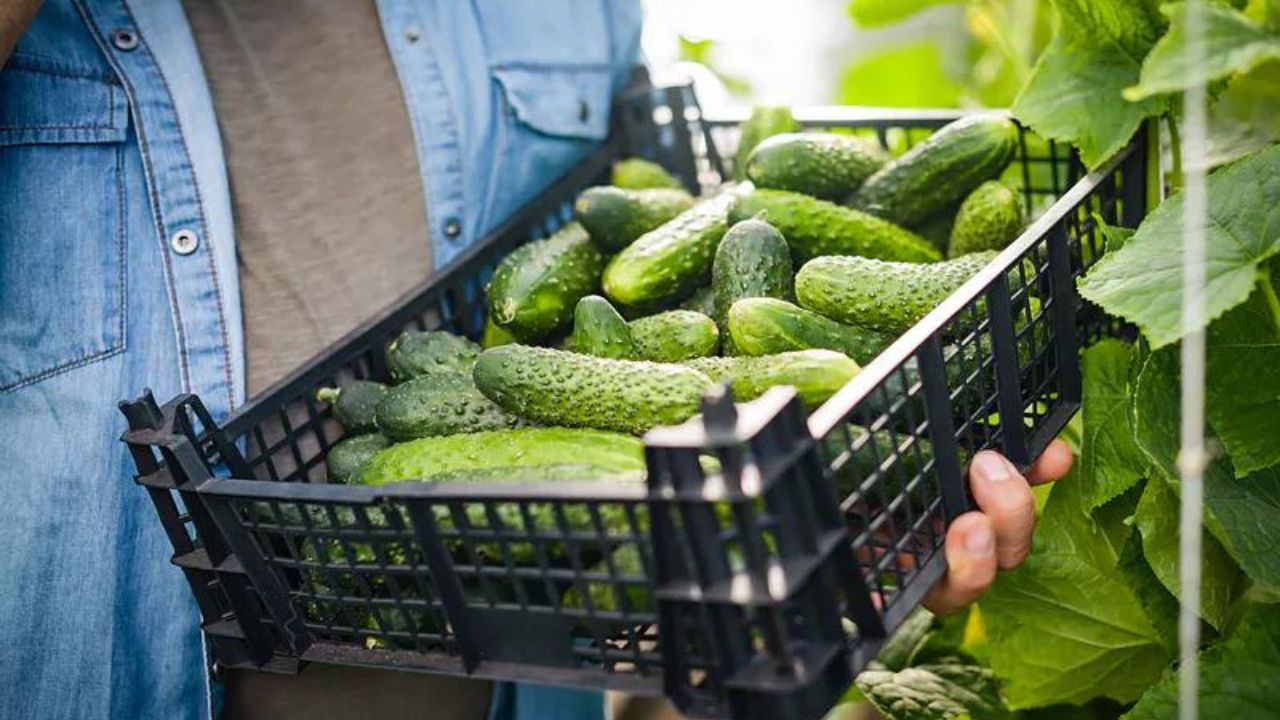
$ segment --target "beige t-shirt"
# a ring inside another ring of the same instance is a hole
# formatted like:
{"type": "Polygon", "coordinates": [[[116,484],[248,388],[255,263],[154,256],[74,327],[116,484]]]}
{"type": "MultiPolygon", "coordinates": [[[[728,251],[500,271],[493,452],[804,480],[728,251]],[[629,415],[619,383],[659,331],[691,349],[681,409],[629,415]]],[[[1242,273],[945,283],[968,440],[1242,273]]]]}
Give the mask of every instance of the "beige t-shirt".
{"type": "Polygon", "coordinates": [[[184,0],[184,4],[202,58],[218,118],[231,188],[244,318],[249,394],[257,394],[427,277],[432,267],[425,202],[410,121],[373,0],[184,0]]]}

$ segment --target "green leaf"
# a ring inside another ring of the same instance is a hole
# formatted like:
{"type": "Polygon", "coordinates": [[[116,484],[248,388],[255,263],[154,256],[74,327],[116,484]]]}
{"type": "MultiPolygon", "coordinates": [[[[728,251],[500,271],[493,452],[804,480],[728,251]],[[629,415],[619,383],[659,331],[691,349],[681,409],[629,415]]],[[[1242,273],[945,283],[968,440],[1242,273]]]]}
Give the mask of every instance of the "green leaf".
{"type": "Polygon", "coordinates": [[[1036,530],[1034,550],[1022,567],[999,575],[993,589],[980,602],[988,631],[991,664],[1003,687],[1009,706],[1016,709],[1062,703],[1080,704],[1101,696],[1124,702],[1135,700],[1163,671],[1170,658],[1143,607],[1117,567],[1117,557],[1106,532],[1087,512],[1087,485],[1074,473],[1056,483],[1036,530]]]}
{"type": "MultiPolygon", "coordinates": [[[[1275,467],[1257,471],[1243,478],[1237,478],[1228,458],[1216,457],[1206,467],[1203,478],[1206,527],[1249,578],[1265,591],[1280,592],[1280,471],[1275,467]]],[[[1178,352],[1171,348],[1150,354],[1139,377],[1136,394],[1136,437],[1154,465],[1169,482],[1176,484],[1179,474],[1176,460],[1179,452],[1180,397],[1178,352]]]]}
{"type": "MultiPolygon", "coordinates": [[[[1234,633],[1227,640],[1200,653],[1199,664],[1199,717],[1203,720],[1242,720],[1246,718],[1280,718],[1280,624],[1280,609],[1274,606],[1256,606],[1247,613],[1234,633]]],[[[1141,698],[1132,710],[1124,716],[1124,720],[1169,720],[1178,716],[1178,675],[1172,672],[1141,698]]]]}
{"type": "Polygon", "coordinates": [[[1223,92],[1210,107],[1207,161],[1210,167],[1219,167],[1280,141],[1280,60],[1261,64],[1250,72],[1232,77],[1223,92]]]}
{"type": "MultiPolygon", "coordinates": [[[[1141,534],[1143,554],[1155,575],[1166,589],[1176,597],[1181,598],[1179,569],[1179,517],[1180,511],[1178,495],[1164,479],[1157,478],[1147,483],[1135,515],[1136,524],[1141,534]]],[[[1209,534],[1204,534],[1201,549],[1201,617],[1218,630],[1223,630],[1232,604],[1244,589],[1245,581],[1239,569],[1219,542],[1209,534]]]]}
{"type": "Polygon", "coordinates": [[[1158,12],[1159,0],[1054,0],[1061,19],[1062,33],[1088,42],[1107,41],[1115,44],[1137,63],[1148,53],[1163,31],[1164,21],[1158,12]]]}
{"type": "Polygon", "coordinates": [[[1125,146],[1146,118],[1161,113],[1166,104],[1160,99],[1154,98],[1135,103],[1125,101],[1121,96],[1122,90],[1136,82],[1140,71],[1139,62],[1114,41],[1102,37],[1073,40],[1064,32],[1055,39],[1040,57],[1026,86],[1015,101],[1012,110],[1015,116],[1043,136],[1072,143],[1079,149],[1083,161],[1090,167],[1097,167],[1125,146]]]}
{"type": "Polygon", "coordinates": [[[1138,483],[1144,476],[1146,459],[1134,438],[1129,412],[1132,395],[1129,383],[1133,347],[1119,340],[1103,340],[1085,351],[1082,358],[1084,385],[1082,414],[1084,419],[1084,440],[1081,452],[1081,477],[1091,490],[1087,509],[1093,510],[1115,498],[1138,483]]]}
{"type": "Polygon", "coordinates": [[[1187,3],[1179,2],[1161,7],[1161,11],[1171,20],[1170,28],[1147,56],[1143,64],[1139,83],[1125,91],[1125,98],[1139,100],[1163,93],[1179,92],[1194,84],[1204,84],[1225,78],[1234,73],[1243,73],[1268,60],[1280,59],[1280,35],[1271,33],[1238,11],[1224,5],[1201,2],[1205,41],[1203,61],[1193,62],[1189,55],[1186,34],[1187,3]]]}
{"type": "Polygon", "coordinates": [[[1280,307],[1273,307],[1268,300],[1275,297],[1271,279],[1264,274],[1259,281],[1259,286],[1245,303],[1230,310],[1209,327],[1207,339],[1207,383],[1206,410],[1208,419],[1229,453],[1237,475],[1244,475],[1280,463],[1280,443],[1277,439],[1277,430],[1280,426],[1280,307]]]}
{"type": "Polygon", "coordinates": [[[864,28],[875,28],[900,22],[930,7],[947,4],[955,4],[966,0],[851,0],[847,8],[848,13],[855,23],[864,28]]]}
{"type": "Polygon", "coordinates": [[[898,671],[865,671],[858,676],[856,684],[887,720],[938,720],[969,717],[987,720],[1000,720],[1011,716],[1001,700],[993,675],[989,669],[973,665],[951,664],[927,664],[898,671]]]}
{"type": "MultiPolygon", "coordinates": [[[[1178,627],[1179,603],[1177,598],[1161,583],[1143,554],[1141,533],[1135,528],[1130,528],[1119,557],[1118,568],[1125,576],[1129,585],[1144,608],[1149,619],[1170,656],[1178,652],[1178,627]]],[[[1163,479],[1157,478],[1150,482],[1164,483],[1163,479]]]]}
{"type": "MultiPolygon", "coordinates": [[[[1206,320],[1211,320],[1247,299],[1254,287],[1258,264],[1280,253],[1280,145],[1239,161],[1212,174],[1207,181],[1208,196],[1206,320]]],[[[1182,336],[1181,320],[1183,239],[1182,235],[1183,195],[1176,195],[1163,202],[1141,225],[1134,237],[1115,254],[1106,254],[1078,284],[1082,295],[1111,313],[1137,324],[1155,349],[1170,344],[1182,336]]]]}
{"type": "Polygon", "coordinates": [[[838,101],[842,104],[875,106],[940,108],[957,107],[962,90],[961,86],[949,75],[944,67],[938,45],[929,41],[918,41],[889,47],[861,58],[843,72],[839,81],[838,101]]]}

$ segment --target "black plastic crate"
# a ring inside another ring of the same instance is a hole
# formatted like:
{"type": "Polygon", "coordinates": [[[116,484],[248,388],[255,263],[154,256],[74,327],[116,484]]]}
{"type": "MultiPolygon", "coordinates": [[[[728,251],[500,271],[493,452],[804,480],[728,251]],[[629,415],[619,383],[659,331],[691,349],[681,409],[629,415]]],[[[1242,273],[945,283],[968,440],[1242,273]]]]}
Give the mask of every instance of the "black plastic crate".
{"type": "MultiPolygon", "coordinates": [[[[577,483],[398,484],[379,488],[324,483],[325,455],[343,432],[314,390],[355,378],[386,379],[384,347],[405,328],[446,329],[478,338],[483,326],[483,290],[495,264],[516,245],[552,232],[569,219],[576,192],[605,179],[611,161],[630,154],[658,159],[694,189],[719,184],[734,142],[734,122],[704,120],[689,87],[638,88],[621,99],[611,139],[505,225],[439,275],[218,425],[189,394],[161,406],[149,395],[120,405],[131,427],[124,436],[198,602],[220,665],[295,673],[312,661],[666,694],[686,714],[741,718],[815,718],[825,711],[946,569],[941,549],[947,523],[971,504],[962,470],[973,451],[995,447],[1027,466],[1075,413],[1080,401],[1079,344],[1118,328],[1075,293],[1075,280],[1103,250],[1098,221],[1134,228],[1145,214],[1146,168],[1141,139],[1105,167],[1086,175],[1070,151],[1025,133],[1011,177],[1038,218],[1016,242],[808,417],[788,388],[736,407],[728,396],[708,397],[700,418],[646,435],[648,485],[577,483]],[[720,470],[708,475],[706,457],[716,458],[720,470]]],[[[888,147],[912,145],[959,114],[830,108],[796,112],[805,126],[871,134],[888,147]]]]}

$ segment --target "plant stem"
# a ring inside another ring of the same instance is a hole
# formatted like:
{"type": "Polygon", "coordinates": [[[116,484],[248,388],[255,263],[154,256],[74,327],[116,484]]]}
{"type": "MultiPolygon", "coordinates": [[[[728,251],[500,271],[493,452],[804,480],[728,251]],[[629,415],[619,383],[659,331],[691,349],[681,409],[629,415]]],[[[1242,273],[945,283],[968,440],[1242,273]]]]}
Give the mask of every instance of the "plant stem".
{"type": "Polygon", "coordinates": [[[1177,124],[1171,113],[1166,113],[1165,117],[1170,135],[1173,166],[1169,178],[1170,191],[1175,192],[1181,188],[1183,174],[1181,144],[1180,137],[1177,124]]]}
{"type": "Polygon", "coordinates": [[[1280,301],[1273,283],[1271,273],[1266,267],[1259,267],[1259,285],[1270,307],[1273,318],[1278,330],[1280,330],[1280,301]]]}

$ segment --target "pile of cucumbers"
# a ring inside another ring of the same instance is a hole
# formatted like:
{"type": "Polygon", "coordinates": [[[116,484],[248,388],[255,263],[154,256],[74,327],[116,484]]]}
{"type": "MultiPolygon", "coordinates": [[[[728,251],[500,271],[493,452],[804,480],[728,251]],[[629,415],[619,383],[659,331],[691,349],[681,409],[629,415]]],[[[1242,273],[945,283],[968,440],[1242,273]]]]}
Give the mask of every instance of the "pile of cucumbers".
{"type": "Polygon", "coordinates": [[[1018,128],[1002,115],[973,115],[952,123],[895,158],[870,139],[850,134],[783,132],[794,125],[774,122],[775,133],[740,153],[742,181],[696,199],[660,166],[633,158],[615,165],[612,185],[588,188],[577,197],[574,220],[550,236],[518,247],[499,263],[488,288],[488,324],[482,345],[443,331],[407,332],[387,347],[387,363],[394,385],[362,380],[319,392],[349,433],[327,456],[331,480],[370,484],[409,480],[529,478],[643,480],[642,434],[655,426],[681,423],[698,413],[700,397],[715,382],[729,382],[739,400],[753,399],[773,385],[792,385],[810,408],[828,399],[891,342],[984,266],[1024,229],[1021,195],[999,180],[1019,144],[1018,128]]]}

